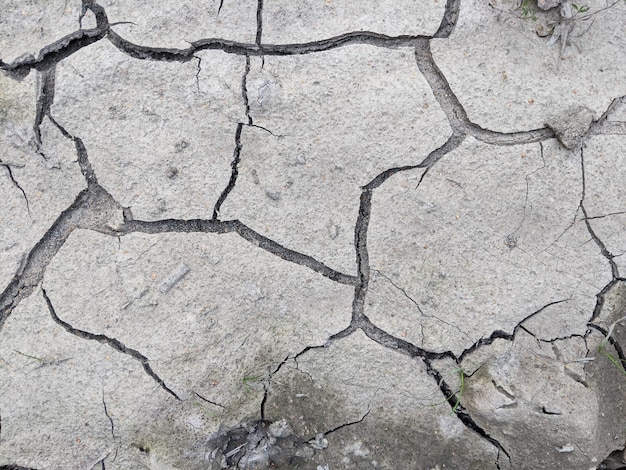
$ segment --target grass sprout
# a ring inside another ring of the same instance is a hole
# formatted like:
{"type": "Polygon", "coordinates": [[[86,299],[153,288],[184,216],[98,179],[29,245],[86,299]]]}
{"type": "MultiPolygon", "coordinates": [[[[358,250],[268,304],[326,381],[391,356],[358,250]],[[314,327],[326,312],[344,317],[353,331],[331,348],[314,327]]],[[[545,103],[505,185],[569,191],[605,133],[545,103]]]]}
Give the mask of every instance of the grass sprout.
{"type": "Polygon", "coordinates": [[[460,406],[465,387],[465,374],[463,370],[459,368],[457,371],[459,374],[460,382],[458,388],[441,402],[430,405],[431,406],[439,406],[450,402],[451,399],[456,398],[455,402],[452,408],[451,414],[456,413],[460,406]]]}

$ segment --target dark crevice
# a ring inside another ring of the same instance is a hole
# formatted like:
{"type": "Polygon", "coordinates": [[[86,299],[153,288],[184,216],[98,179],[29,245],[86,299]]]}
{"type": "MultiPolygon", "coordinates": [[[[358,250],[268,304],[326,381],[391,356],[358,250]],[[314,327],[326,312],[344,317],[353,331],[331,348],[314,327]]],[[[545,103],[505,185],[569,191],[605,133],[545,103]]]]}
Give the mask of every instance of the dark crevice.
{"type": "Polygon", "coordinates": [[[369,257],[367,249],[367,234],[371,213],[372,195],[372,191],[368,189],[363,189],[360,199],[359,211],[355,227],[355,238],[356,260],[359,284],[362,287],[366,289],[369,281],[370,275],[369,257]]]}
{"type": "Polygon", "coordinates": [[[170,389],[158,375],[154,372],[149,363],[149,359],[138,351],[127,347],[117,339],[101,334],[95,334],[75,328],[68,323],[62,320],[58,317],[50,299],[46,292],[42,287],[42,293],[48,308],[50,314],[54,321],[62,327],[69,333],[83,339],[96,341],[106,345],[119,352],[129,356],[141,363],[145,372],[149,376],[164,390],[179,401],[181,400],[175,392],[170,389]]]}
{"type": "Polygon", "coordinates": [[[201,65],[202,63],[202,58],[198,56],[193,56],[196,58],[197,62],[196,72],[195,77],[197,89],[198,93],[200,93],[200,76],[202,69],[201,65]]]}
{"type": "Polygon", "coordinates": [[[611,269],[612,277],[614,280],[620,278],[620,274],[617,265],[614,260],[614,255],[609,251],[604,243],[597,235],[592,228],[588,218],[586,210],[584,206],[581,201],[580,207],[584,217],[584,221],[587,229],[590,235],[594,242],[599,248],[601,253],[608,261],[611,269]]]}
{"type": "Polygon", "coordinates": [[[599,318],[605,303],[605,299],[607,294],[621,279],[613,279],[608,283],[607,283],[597,295],[596,293],[596,304],[594,308],[593,312],[589,321],[592,322],[599,318]]]}
{"type": "MultiPolygon", "coordinates": [[[[268,378],[263,383],[263,397],[260,404],[260,417],[261,421],[266,421],[266,410],[267,400],[269,399],[270,391],[270,384],[272,379],[275,374],[279,372],[282,368],[289,360],[291,356],[287,355],[273,370],[268,372],[268,378]]],[[[294,361],[296,357],[304,351],[309,349],[308,347],[293,357],[294,361]]]]}
{"type": "Polygon", "coordinates": [[[37,76],[37,85],[36,108],[35,121],[33,127],[36,149],[37,153],[47,160],[47,158],[42,149],[41,126],[45,117],[50,115],[50,108],[54,101],[55,91],[56,65],[54,64],[45,70],[39,72],[37,76]]]}
{"type": "MultiPolygon", "coordinates": [[[[196,79],[198,90],[201,59],[193,54],[203,50],[215,50],[246,56],[246,68],[242,80],[242,94],[248,123],[237,124],[230,181],[216,202],[211,220],[164,220],[152,222],[133,220],[130,209],[124,211],[124,224],[114,232],[117,237],[134,232],[153,233],[176,232],[235,233],[256,246],[283,259],[309,268],[334,281],[355,287],[351,323],[347,328],[329,338],[325,346],[308,346],[291,358],[297,363],[297,358],[310,350],[329,346],[334,340],[345,338],[360,328],[371,339],[385,347],[423,360],[431,377],[436,381],[454,412],[467,428],[477,433],[510,458],[501,444],[475,423],[439,372],[432,364],[432,360],[449,358],[458,363],[474,351],[498,339],[513,340],[518,330],[529,331],[521,324],[547,307],[566,301],[553,302],[532,313],[517,324],[511,334],[497,329],[487,338],[482,338],[457,357],[451,351],[431,352],[391,335],[374,325],[364,313],[364,304],[370,277],[367,234],[371,213],[373,191],[396,173],[421,168],[428,169],[446,154],[459,147],[467,135],[489,144],[502,145],[515,145],[553,138],[554,132],[547,128],[515,133],[503,133],[486,130],[470,121],[463,107],[433,59],[428,36],[388,36],[371,32],[352,32],[323,40],[298,44],[262,44],[262,29],[263,0],[257,0],[257,30],[254,44],[211,38],[195,41],[186,49],[155,48],[133,44],[111,30],[104,9],[92,0],[83,0],[79,24],[89,9],[95,14],[97,29],[76,31],[41,49],[37,57],[25,56],[8,65],[0,60],[0,69],[15,79],[23,79],[32,68],[41,72],[34,129],[38,152],[42,155],[40,127],[46,115],[63,135],[74,142],[81,171],[87,181],[88,189],[81,192],[71,206],[63,212],[29,254],[23,267],[0,296],[0,328],[22,298],[27,297],[42,280],[44,271],[74,228],[80,225],[80,221],[95,211],[95,203],[104,196],[89,162],[85,146],[80,138],[72,136],[51,117],[50,110],[54,97],[54,76],[56,64],[73,53],[107,36],[113,45],[130,56],[139,59],[186,62],[194,58],[198,60],[196,79]],[[366,44],[384,48],[414,47],[417,65],[429,84],[453,131],[447,141],[418,164],[388,169],[377,176],[362,189],[355,233],[357,276],[340,273],[309,256],[286,248],[256,232],[237,220],[218,221],[220,207],[236,184],[241,150],[241,134],[244,125],[254,126],[247,95],[247,78],[250,71],[250,56],[283,56],[315,53],[355,44],[366,44]]],[[[52,318],[68,332],[81,338],[98,341],[141,362],[146,373],[171,395],[180,400],[151,369],[148,359],[136,350],[128,348],[116,339],[76,329],[58,317],[46,292],[42,287],[42,292],[52,318]]],[[[596,319],[603,305],[606,292],[620,278],[612,255],[591,228],[584,206],[584,165],[581,148],[581,160],[583,167],[583,194],[580,205],[589,233],[611,264],[614,279],[598,295],[592,319],[596,319]]],[[[448,38],[452,33],[459,18],[460,0],[447,0],[443,18],[433,38],[448,38]]],[[[592,124],[593,131],[599,133],[623,133],[626,123],[609,122],[606,118],[625,97],[615,99],[600,119],[592,124]]],[[[261,407],[261,420],[265,420],[265,407],[270,385],[266,382],[261,407]]],[[[609,335],[608,342],[614,346],[620,358],[624,360],[623,348],[609,335]]],[[[343,424],[325,433],[330,434],[344,427],[360,423],[369,414],[369,410],[359,421],[343,424]]],[[[113,419],[109,416],[103,394],[103,405],[115,440],[113,419]]],[[[0,162],[6,168],[13,183],[26,195],[14,179],[9,166],[0,162]]],[[[593,323],[591,327],[607,336],[608,332],[593,323]]],[[[270,374],[270,378],[287,362],[288,357],[270,374]]],[[[201,399],[216,406],[224,407],[193,392],[201,399]]],[[[221,13],[224,1],[220,0],[217,16],[221,13]]],[[[13,466],[1,468],[23,468],[13,466]]]]}
{"type": "Polygon", "coordinates": [[[335,427],[323,433],[324,436],[327,436],[344,428],[347,427],[362,423],[367,416],[369,415],[370,411],[369,409],[359,420],[354,421],[342,424],[335,427]]]}
{"type": "Polygon", "coordinates": [[[114,46],[131,57],[147,60],[188,62],[196,52],[204,50],[219,50],[230,54],[256,56],[283,56],[307,54],[326,51],[350,45],[363,44],[386,48],[413,47],[420,39],[428,39],[428,37],[410,35],[392,36],[366,31],[356,31],[317,41],[289,44],[257,44],[245,43],[217,38],[206,38],[192,42],[189,47],[184,49],[152,47],[138,45],[126,40],[110,29],[108,37],[114,46]]]}
{"type": "Polygon", "coordinates": [[[426,360],[451,359],[458,363],[457,357],[452,351],[434,352],[419,347],[405,340],[396,337],[390,334],[378,327],[374,325],[368,317],[362,316],[360,329],[372,340],[385,347],[402,353],[411,357],[418,357],[426,360]]]}
{"type": "Polygon", "coordinates": [[[498,132],[485,129],[474,123],[470,123],[468,127],[468,134],[480,141],[489,144],[504,146],[509,146],[526,144],[544,141],[555,137],[554,131],[549,128],[543,128],[526,131],[507,133],[498,132]]]}
{"type": "Polygon", "coordinates": [[[597,470],[626,470],[626,449],[623,444],[621,447],[611,452],[600,464],[597,468],[597,470]]]}
{"type": "Polygon", "coordinates": [[[588,327],[594,329],[602,334],[607,340],[610,345],[613,346],[624,369],[626,370],[626,356],[623,349],[618,341],[611,336],[607,336],[609,335],[609,331],[600,326],[594,323],[587,323],[588,327]]]}
{"type": "Polygon", "coordinates": [[[220,1],[217,12],[216,17],[219,17],[219,15],[222,9],[224,2],[224,0],[220,0],[220,1]]]}
{"type": "Polygon", "coordinates": [[[569,335],[550,338],[551,339],[538,338],[535,333],[530,332],[528,329],[524,328],[522,329],[531,336],[533,336],[537,342],[548,343],[554,344],[555,342],[562,341],[570,340],[576,338],[580,339],[585,341],[585,336],[581,334],[575,333],[569,335]]]}
{"type": "Polygon", "coordinates": [[[231,163],[231,175],[228,183],[226,187],[220,195],[214,207],[212,218],[212,221],[217,222],[218,220],[221,206],[229,194],[234,188],[238,175],[238,166],[240,161],[241,149],[242,151],[241,136],[243,127],[243,123],[238,123],[235,135],[235,148],[233,154],[233,159],[231,163]]]}
{"type": "Polygon", "coordinates": [[[359,326],[356,325],[352,323],[343,330],[335,334],[331,335],[325,344],[325,347],[329,347],[334,341],[343,339],[348,337],[358,330],[359,326]]]}
{"type": "Polygon", "coordinates": [[[357,283],[355,287],[355,292],[352,305],[352,316],[351,325],[355,327],[359,326],[363,316],[364,304],[370,277],[369,257],[367,247],[367,233],[371,213],[372,191],[364,188],[361,193],[358,217],[355,226],[355,244],[357,271],[357,283]]]}
{"type": "Polygon", "coordinates": [[[284,360],[280,362],[277,366],[270,374],[270,378],[281,370],[283,366],[285,366],[290,359],[296,363],[296,367],[298,367],[298,358],[312,350],[321,349],[327,348],[329,345],[327,341],[324,345],[307,346],[293,356],[287,356],[284,360]]]}
{"type": "Polygon", "coordinates": [[[98,4],[95,0],[82,0],[82,6],[81,13],[79,19],[79,23],[89,9],[95,16],[96,21],[96,25],[98,29],[106,29],[109,25],[107,16],[105,11],[103,7],[98,4]]]}
{"type": "Polygon", "coordinates": [[[167,219],[158,221],[129,220],[117,228],[116,235],[124,235],[129,233],[138,232],[154,234],[172,232],[187,233],[198,232],[222,234],[227,233],[236,233],[256,246],[283,259],[309,268],[338,283],[354,286],[358,284],[358,279],[354,276],[335,271],[312,257],[289,249],[266,237],[253,230],[238,220],[223,221],[199,219],[184,220],[180,219],[167,219]]]}
{"type": "Polygon", "coordinates": [[[262,34],[263,24],[262,26],[263,18],[263,0],[257,0],[256,24],[257,28],[256,33],[256,38],[255,43],[259,49],[263,49],[262,42],[262,34]]]}
{"type": "MultiPolygon", "coordinates": [[[[125,39],[110,28],[106,38],[118,49],[133,58],[143,60],[167,61],[174,62],[186,62],[194,58],[196,53],[202,50],[211,49],[211,47],[197,48],[192,45],[185,49],[181,49],[141,46],[133,43],[125,39]]],[[[224,41],[227,44],[222,44],[226,49],[226,45],[232,41],[224,41]]],[[[218,47],[213,48],[218,50],[218,47]]]]}
{"type": "Polygon", "coordinates": [[[37,469],[29,467],[26,467],[18,465],[13,464],[11,465],[2,465],[0,466],[0,470],[37,470],[37,469]]]}
{"type": "Polygon", "coordinates": [[[7,171],[7,175],[13,186],[17,188],[21,193],[24,199],[29,217],[31,216],[30,205],[26,194],[24,190],[17,181],[14,176],[13,171],[10,164],[3,162],[0,158],[0,167],[4,167],[7,171]]]}
{"type": "Polygon", "coordinates": [[[510,462],[510,455],[505,449],[499,441],[492,437],[481,427],[476,423],[461,403],[460,399],[457,395],[447,383],[441,374],[432,364],[430,359],[424,359],[427,372],[437,383],[441,392],[452,409],[457,418],[469,429],[477,434],[489,442],[501,452],[505,454],[510,462]]]}
{"type": "Polygon", "coordinates": [[[506,397],[511,400],[512,400],[516,399],[514,395],[510,393],[500,385],[496,383],[496,381],[492,379],[491,381],[495,389],[500,393],[506,397]]]}
{"type": "Polygon", "coordinates": [[[582,384],[585,388],[589,388],[589,383],[580,375],[572,371],[566,367],[564,367],[563,371],[565,375],[566,375],[576,382],[582,384]]]}
{"type": "Polygon", "coordinates": [[[81,171],[87,182],[87,188],[80,192],[72,204],[66,209],[61,214],[43,236],[31,250],[18,271],[5,289],[0,295],[0,330],[8,317],[21,300],[29,296],[37,285],[42,281],[45,269],[67,239],[73,230],[79,227],[93,229],[102,233],[113,234],[112,229],[107,226],[102,226],[96,221],[88,221],[88,215],[104,214],[107,205],[116,205],[110,194],[98,184],[97,179],[89,161],[86,149],[81,139],[71,135],[55,121],[48,109],[45,113],[49,119],[60,131],[67,138],[74,142],[77,154],[77,158],[81,171]]]}
{"type": "Polygon", "coordinates": [[[418,41],[415,47],[415,57],[418,68],[428,83],[435,97],[446,117],[454,133],[463,134],[467,132],[467,128],[470,122],[464,109],[456,96],[453,92],[447,80],[435,62],[431,52],[430,42],[427,38],[418,41]]]}
{"type": "Polygon", "coordinates": [[[452,33],[458,21],[460,10],[461,0],[447,0],[444,14],[441,22],[437,30],[432,37],[435,38],[448,38],[452,33]]]}
{"type": "Polygon", "coordinates": [[[260,405],[260,419],[265,422],[265,411],[268,398],[269,394],[269,386],[266,382],[263,385],[263,391],[264,391],[262,399],[260,405]]]}
{"type": "Polygon", "coordinates": [[[584,144],[580,149],[581,172],[582,186],[581,197],[579,207],[583,214],[583,220],[592,239],[599,248],[602,255],[608,260],[611,270],[613,280],[620,278],[620,275],[618,267],[614,260],[614,255],[610,253],[602,240],[597,236],[592,227],[584,204],[586,195],[586,180],[584,156],[584,144]]]}
{"type": "MultiPolygon", "coordinates": [[[[256,56],[273,55],[298,55],[324,51],[353,44],[367,44],[379,47],[391,48],[415,46],[416,41],[430,38],[423,35],[409,35],[391,36],[368,31],[356,31],[317,41],[289,44],[262,44],[262,20],[263,0],[258,0],[257,15],[257,30],[254,44],[244,43],[216,38],[205,38],[191,42],[190,46],[184,49],[141,46],[128,41],[112,30],[103,8],[95,2],[85,0],[83,4],[83,10],[89,9],[93,11],[96,17],[97,25],[96,29],[81,29],[69,34],[40,50],[37,58],[31,55],[24,56],[10,63],[0,62],[0,69],[19,81],[26,76],[31,69],[45,70],[79,50],[102,39],[106,36],[112,44],[123,52],[135,58],[152,60],[185,62],[190,60],[196,52],[204,50],[220,50],[227,53],[256,56]]],[[[449,0],[444,22],[454,21],[454,0],[449,0]]],[[[440,31],[446,29],[442,24],[440,31]]]]}
{"type": "Polygon", "coordinates": [[[465,110],[451,88],[446,78],[435,62],[431,52],[429,39],[420,39],[415,41],[415,58],[420,71],[428,83],[436,99],[444,113],[455,135],[470,135],[478,140],[489,144],[500,145],[518,145],[550,139],[555,136],[554,131],[548,128],[537,129],[528,131],[509,133],[505,133],[487,130],[469,120],[465,110]]]}
{"type": "MultiPolygon", "coordinates": [[[[385,347],[402,353],[412,357],[419,357],[425,362],[428,373],[437,381],[440,389],[456,415],[465,426],[476,433],[496,447],[499,459],[500,451],[510,459],[509,454],[497,440],[493,438],[476,423],[460,403],[460,399],[452,391],[439,372],[431,364],[432,360],[449,358],[460,364],[459,360],[452,351],[436,352],[428,351],[402,339],[393,336],[374,325],[364,313],[364,303],[370,276],[370,270],[367,246],[367,231],[371,215],[372,191],[392,175],[409,167],[404,167],[390,170],[382,173],[372,180],[362,191],[357,222],[355,228],[355,245],[357,261],[358,279],[353,302],[352,320],[349,328],[342,332],[344,338],[359,328],[372,340],[385,347]]],[[[464,130],[453,127],[454,133],[443,146],[431,153],[423,163],[427,169],[446,153],[458,147],[465,137],[464,130]]]]}
{"type": "Polygon", "coordinates": [[[296,358],[300,355],[315,347],[305,347],[302,351],[298,353],[293,357],[287,356],[275,367],[273,371],[269,371],[268,375],[268,379],[263,383],[263,397],[260,404],[260,417],[261,421],[266,421],[266,413],[265,413],[267,401],[269,397],[270,391],[270,384],[272,379],[275,374],[279,372],[286,363],[291,359],[295,361],[297,366],[297,362],[296,358]]]}
{"type": "Polygon", "coordinates": [[[54,119],[52,115],[48,114],[49,120],[59,129],[63,136],[73,141],[76,149],[77,159],[81,172],[85,178],[88,188],[92,189],[99,183],[89,160],[86,148],[82,140],[79,138],[72,135],[54,119]]]}
{"type": "MultiPolygon", "coordinates": [[[[238,167],[240,160],[242,147],[241,136],[244,123],[238,123],[235,134],[235,148],[233,152],[233,159],[231,163],[231,175],[228,183],[226,187],[220,195],[214,207],[212,218],[214,221],[218,220],[220,208],[228,196],[235,186],[239,171],[238,167]]],[[[247,87],[247,79],[250,72],[251,63],[250,62],[250,56],[246,55],[245,68],[241,83],[241,92],[248,126],[253,126],[253,120],[250,114],[250,108],[247,87]]]]}
{"type": "Polygon", "coordinates": [[[604,218],[618,215],[622,215],[626,214],[626,211],[615,211],[617,212],[613,212],[601,215],[595,216],[589,216],[581,220],[592,220],[604,218]]]}
{"type": "Polygon", "coordinates": [[[194,392],[195,395],[202,400],[206,402],[215,406],[221,407],[221,408],[225,409],[225,406],[221,404],[210,400],[201,395],[196,392],[194,392]]]}
{"type": "Polygon", "coordinates": [[[541,410],[542,414],[551,415],[562,415],[562,412],[558,411],[551,411],[545,408],[547,407],[543,406],[542,406],[541,410]]]}
{"type": "MultiPolygon", "coordinates": [[[[324,345],[308,346],[307,346],[302,350],[293,356],[292,359],[297,363],[298,358],[299,358],[310,351],[320,349],[324,349],[328,347],[328,343],[327,341],[324,345]]],[[[274,373],[279,372],[277,368],[274,372],[274,373]]]]}
{"type": "MultiPolygon", "coordinates": [[[[117,441],[119,440],[115,433],[115,427],[114,422],[108,411],[108,408],[105,400],[104,393],[103,389],[102,398],[102,402],[104,410],[105,415],[109,421],[111,430],[111,434],[114,442],[118,443],[112,461],[115,463],[121,443],[117,441]]],[[[104,462],[106,457],[101,460],[102,467],[104,468],[104,462]]]]}
{"type": "Polygon", "coordinates": [[[626,135],[626,121],[605,121],[593,130],[596,134],[615,135],[626,135]]]}
{"type": "Polygon", "coordinates": [[[373,190],[381,186],[384,182],[397,173],[422,168],[429,169],[440,159],[444,156],[458,147],[463,141],[466,135],[462,134],[452,134],[444,144],[431,152],[423,161],[415,165],[410,165],[401,167],[397,167],[385,170],[375,177],[367,184],[362,188],[369,190],[373,190]]]}
{"type": "Polygon", "coordinates": [[[373,179],[366,185],[363,187],[371,190],[376,189],[391,177],[396,174],[401,172],[413,170],[426,167],[421,163],[414,165],[409,165],[400,167],[396,167],[388,169],[382,172],[373,179]]]}
{"type": "Polygon", "coordinates": [[[262,126],[254,124],[248,124],[249,127],[251,127],[263,130],[264,131],[275,137],[284,137],[284,135],[279,135],[275,134],[270,130],[262,126]]]}
{"type": "Polygon", "coordinates": [[[618,109],[623,106],[626,106],[626,95],[613,99],[612,101],[600,118],[592,123],[586,135],[603,134],[626,134],[626,122],[620,121],[609,121],[608,118],[618,109]]]}
{"type": "Polygon", "coordinates": [[[9,64],[0,61],[0,70],[2,70],[9,76],[17,80],[21,80],[27,76],[32,68],[41,72],[47,70],[79,50],[102,39],[107,33],[107,29],[82,29],[66,36],[40,50],[37,58],[31,55],[27,55],[19,58],[9,64]]]}
{"type": "MultiPolygon", "coordinates": [[[[298,358],[299,358],[310,351],[320,349],[326,349],[332,344],[332,340],[329,339],[324,345],[307,346],[293,356],[288,356],[284,359],[275,367],[273,371],[270,371],[269,376],[269,380],[276,374],[290,361],[288,360],[293,360],[296,365],[296,369],[301,370],[299,369],[298,358]]],[[[269,391],[270,390],[266,390],[266,396],[269,391]]],[[[307,375],[311,375],[307,373],[307,375]]]]}
{"type": "Polygon", "coordinates": [[[104,392],[103,390],[102,398],[102,402],[105,414],[110,423],[111,430],[111,434],[114,440],[116,439],[115,432],[115,428],[114,423],[111,417],[108,412],[108,410],[104,396],[104,392]]]}
{"type": "Polygon", "coordinates": [[[564,299],[562,300],[554,301],[547,304],[523,318],[513,329],[512,334],[501,330],[496,330],[488,337],[482,338],[465,350],[459,355],[458,362],[461,363],[466,357],[482,347],[490,345],[497,339],[503,339],[509,341],[513,341],[517,333],[520,329],[534,336],[533,334],[523,327],[523,323],[527,321],[550,307],[562,303],[566,302],[570,299],[564,299]]]}
{"type": "Polygon", "coordinates": [[[19,273],[15,275],[4,291],[0,295],[0,329],[21,300],[29,296],[42,279],[45,269],[69,236],[76,227],[75,221],[77,212],[86,207],[92,202],[92,195],[86,190],[82,190],[72,204],[62,213],[29,253],[19,273]]]}
{"type": "Polygon", "coordinates": [[[244,104],[245,110],[245,114],[247,118],[247,123],[249,126],[253,126],[253,122],[252,118],[250,114],[250,108],[248,96],[247,81],[248,76],[250,72],[251,66],[250,56],[246,54],[245,70],[242,79],[241,87],[242,89],[242,97],[244,104]]]}

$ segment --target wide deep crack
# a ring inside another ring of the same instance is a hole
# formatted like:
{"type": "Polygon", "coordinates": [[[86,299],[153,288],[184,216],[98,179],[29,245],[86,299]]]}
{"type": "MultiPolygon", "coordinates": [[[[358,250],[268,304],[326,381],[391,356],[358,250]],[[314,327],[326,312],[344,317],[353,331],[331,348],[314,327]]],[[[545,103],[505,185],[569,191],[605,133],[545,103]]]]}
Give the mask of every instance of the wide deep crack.
{"type": "Polygon", "coordinates": [[[507,146],[531,143],[554,138],[555,134],[551,128],[543,128],[520,132],[506,133],[488,130],[470,121],[464,108],[452,90],[446,78],[435,62],[431,50],[429,38],[415,40],[415,58],[420,71],[428,83],[436,99],[444,113],[455,135],[470,135],[480,141],[490,144],[507,146]]]}
{"type": "Polygon", "coordinates": [[[92,203],[93,195],[85,189],[79,194],[74,202],[62,213],[30,252],[20,270],[0,295],[0,331],[6,320],[17,306],[21,300],[29,296],[42,280],[46,268],[72,232],[76,228],[75,219],[79,211],[92,203]]]}
{"type": "MultiPolygon", "coordinates": [[[[150,233],[179,232],[236,233],[249,242],[283,259],[309,268],[336,282],[355,287],[350,326],[330,338],[328,343],[343,338],[360,329],[371,339],[385,347],[422,360],[456,415],[467,427],[495,446],[499,452],[509,455],[499,442],[477,425],[433,364],[432,360],[448,358],[460,364],[467,355],[497,339],[513,340],[525,321],[550,306],[566,300],[551,302],[520,321],[510,334],[499,329],[476,342],[457,357],[451,351],[431,352],[395,337],[374,325],[363,311],[370,278],[370,270],[367,239],[374,190],[398,172],[424,168],[424,174],[440,159],[458,147],[468,135],[488,144],[499,145],[517,145],[554,138],[554,132],[548,128],[509,133],[491,131],[471,122],[462,105],[434,60],[430,48],[430,38],[449,38],[458,20],[460,0],[447,0],[442,22],[432,37],[419,35],[390,36],[367,31],[356,31],[317,41],[293,44],[262,44],[263,0],[257,0],[256,35],[254,44],[211,38],[193,41],[187,49],[159,48],[133,44],[113,31],[103,8],[93,0],[83,0],[80,21],[89,9],[96,16],[97,28],[76,31],[41,49],[37,56],[25,56],[9,64],[0,61],[0,69],[15,79],[23,79],[32,68],[40,72],[34,131],[38,152],[43,156],[40,128],[45,116],[75,145],[79,166],[88,186],[60,216],[31,251],[24,266],[0,296],[0,327],[20,301],[29,295],[41,282],[46,268],[75,227],[88,228],[116,236],[137,232],[150,233]],[[433,151],[419,164],[386,169],[362,188],[354,242],[356,255],[357,275],[353,276],[333,270],[312,257],[289,249],[261,235],[237,220],[218,221],[220,207],[234,187],[238,174],[243,126],[253,126],[247,94],[247,78],[250,71],[250,57],[301,55],[325,51],[356,44],[365,44],[385,48],[414,47],[417,66],[428,83],[453,130],[445,144],[433,151]],[[54,100],[55,68],[58,63],[77,51],[106,37],[117,48],[131,57],[139,59],[186,62],[194,58],[198,59],[197,80],[200,72],[201,59],[194,55],[199,51],[214,50],[245,56],[246,66],[242,81],[242,95],[247,123],[237,123],[230,181],[215,204],[212,219],[143,221],[125,217],[125,223],[110,230],[100,224],[86,221],[97,210],[99,202],[111,197],[99,184],[89,162],[85,145],[81,139],[71,135],[51,117],[50,108],[54,100]]],[[[43,287],[42,292],[52,318],[68,332],[81,338],[98,341],[138,360],[148,375],[175,398],[180,399],[152,370],[146,357],[115,339],[76,329],[58,317],[43,287]]],[[[604,294],[620,278],[613,256],[592,229],[584,204],[584,162],[581,148],[581,162],[583,170],[583,193],[580,205],[589,234],[611,266],[613,279],[598,296],[592,319],[598,315],[604,302],[604,294]]],[[[626,134],[626,123],[609,121],[608,117],[618,104],[623,104],[625,96],[614,100],[600,119],[592,124],[589,133],[626,134]]],[[[10,179],[22,192],[28,206],[25,193],[15,180],[8,165],[0,162],[8,170],[10,179]]],[[[110,421],[112,434],[115,439],[113,423],[103,398],[105,413],[110,421]]],[[[363,421],[367,413],[359,421],[344,424],[328,432],[363,421]]],[[[294,359],[311,349],[324,346],[305,347],[294,359]]],[[[623,352],[617,343],[616,349],[623,360],[623,352]]],[[[218,17],[224,2],[220,0],[217,12],[218,17]]],[[[261,417],[264,418],[264,400],[261,404],[261,417]]],[[[220,406],[196,394],[202,400],[220,406]]],[[[602,333],[601,327],[589,325],[602,333]]]]}
{"type": "Polygon", "coordinates": [[[432,37],[435,38],[448,38],[452,33],[458,21],[460,9],[461,0],[447,0],[445,10],[440,25],[437,30],[432,37]]]}
{"type": "Polygon", "coordinates": [[[56,69],[56,64],[52,64],[49,68],[40,72],[37,77],[37,84],[36,111],[35,120],[33,128],[36,150],[47,161],[47,157],[42,149],[41,128],[44,118],[50,115],[50,108],[54,101],[55,91],[56,69]]]}
{"type": "Polygon", "coordinates": [[[365,298],[367,292],[370,276],[370,272],[369,257],[367,247],[367,234],[371,214],[372,194],[371,190],[364,188],[361,194],[358,217],[355,227],[355,242],[358,283],[355,287],[355,293],[352,305],[352,319],[351,323],[355,326],[359,326],[364,315],[363,313],[365,298]]]}
{"type": "Polygon", "coordinates": [[[81,191],[71,205],[61,213],[52,225],[30,251],[12,280],[0,295],[0,330],[8,317],[22,300],[30,295],[43,279],[46,268],[70,235],[77,228],[89,228],[103,233],[110,234],[115,233],[107,220],[103,223],[99,223],[109,213],[117,208],[122,209],[108,192],[99,185],[94,171],[89,161],[86,148],[81,139],[71,135],[55,121],[48,109],[45,113],[53,124],[59,129],[64,136],[74,142],[77,154],[77,158],[81,171],[87,181],[87,188],[81,191]]]}
{"type": "Polygon", "coordinates": [[[263,20],[263,0],[257,0],[256,24],[257,24],[255,43],[259,49],[263,49],[262,42],[263,20]]]}

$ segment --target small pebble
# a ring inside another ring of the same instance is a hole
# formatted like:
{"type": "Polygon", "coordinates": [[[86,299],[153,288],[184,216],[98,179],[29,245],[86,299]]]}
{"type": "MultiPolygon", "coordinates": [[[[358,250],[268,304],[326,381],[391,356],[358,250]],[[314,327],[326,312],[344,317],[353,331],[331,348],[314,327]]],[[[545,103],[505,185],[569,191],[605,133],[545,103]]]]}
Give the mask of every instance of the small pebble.
{"type": "Polygon", "coordinates": [[[166,172],[165,173],[167,178],[172,179],[176,177],[178,175],[179,171],[176,167],[172,166],[169,166],[166,170],[166,172]]]}
{"type": "Polygon", "coordinates": [[[266,196],[271,199],[275,201],[279,200],[281,198],[281,194],[280,191],[274,190],[266,190],[266,196]]]}
{"type": "Polygon", "coordinates": [[[175,151],[178,153],[182,152],[184,150],[189,147],[189,143],[184,140],[181,140],[175,144],[175,151]]]}

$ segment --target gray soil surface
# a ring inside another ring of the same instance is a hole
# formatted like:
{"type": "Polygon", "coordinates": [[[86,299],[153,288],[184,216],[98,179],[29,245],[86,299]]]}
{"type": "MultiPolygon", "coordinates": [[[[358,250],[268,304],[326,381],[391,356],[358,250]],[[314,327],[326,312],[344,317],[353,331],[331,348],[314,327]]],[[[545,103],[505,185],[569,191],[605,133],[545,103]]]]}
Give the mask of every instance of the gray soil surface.
{"type": "Polygon", "coordinates": [[[134,0],[4,0],[0,8],[0,436],[0,469],[386,469],[429,470],[536,469],[601,470],[626,468],[626,356],[626,166],[622,160],[626,143],[626,1],[592,0],[581,6],[566,0],[358,0],[134,0]]]}

